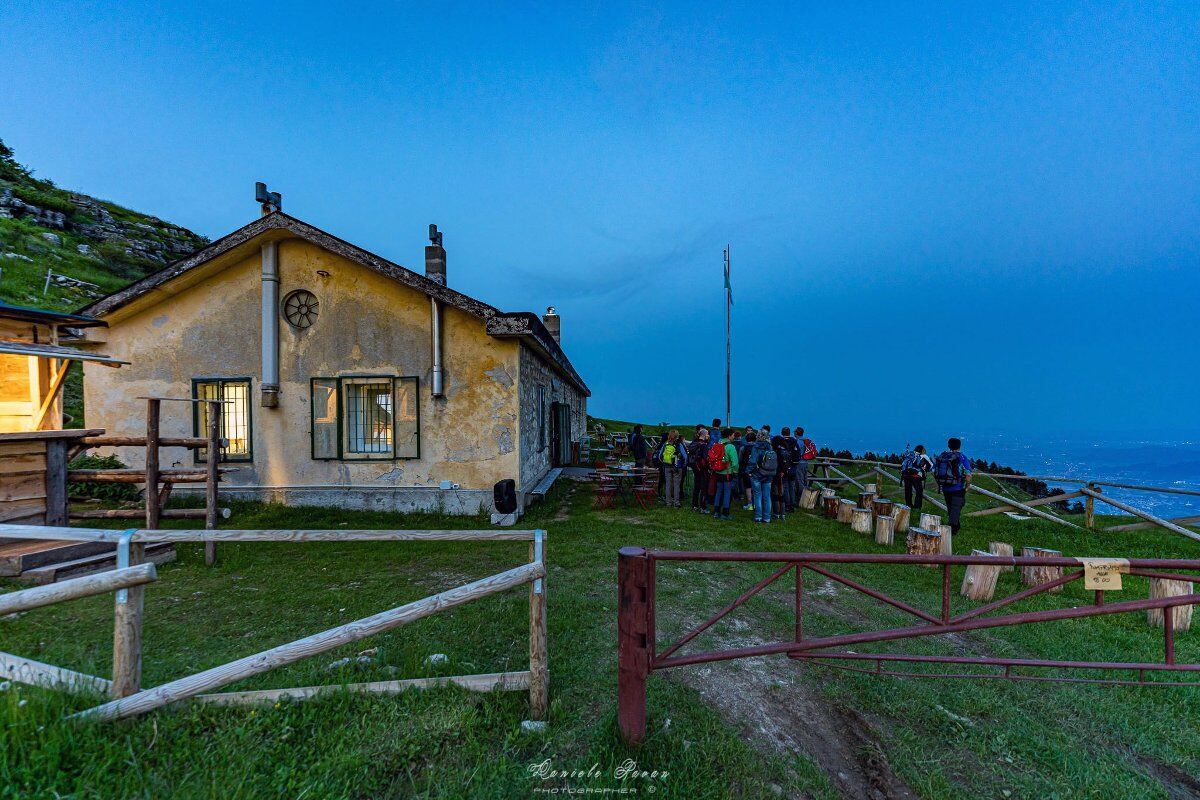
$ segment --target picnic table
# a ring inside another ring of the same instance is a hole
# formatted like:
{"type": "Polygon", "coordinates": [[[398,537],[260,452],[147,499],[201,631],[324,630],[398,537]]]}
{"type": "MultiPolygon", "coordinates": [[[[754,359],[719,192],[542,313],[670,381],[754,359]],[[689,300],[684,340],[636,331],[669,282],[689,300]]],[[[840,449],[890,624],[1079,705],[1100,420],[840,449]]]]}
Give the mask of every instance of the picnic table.
{"type": "Polygon", "coordinates": [[[633,487],[649,476],[657,477],[657,470],[645,467],[638,467],[632,464],[611,465],[602,473],[614,483],[616,491],[616,499],[629,503],[633,498],[633,487]]]}

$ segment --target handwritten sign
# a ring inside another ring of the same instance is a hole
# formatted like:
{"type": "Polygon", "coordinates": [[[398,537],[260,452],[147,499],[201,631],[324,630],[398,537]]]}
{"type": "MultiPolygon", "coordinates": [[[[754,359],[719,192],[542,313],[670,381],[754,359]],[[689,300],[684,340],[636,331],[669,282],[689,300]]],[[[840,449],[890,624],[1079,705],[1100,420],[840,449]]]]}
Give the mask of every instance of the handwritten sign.
{"type": "Polygon", "coordinates": [[[1129,563],[1127,559],[1121,558],[1076,558],[1084,567],[1085,589],[1090,590],[1118,591],[1122,589],[1122,582],[1121,575],[1129,572],[1129,563]]]}

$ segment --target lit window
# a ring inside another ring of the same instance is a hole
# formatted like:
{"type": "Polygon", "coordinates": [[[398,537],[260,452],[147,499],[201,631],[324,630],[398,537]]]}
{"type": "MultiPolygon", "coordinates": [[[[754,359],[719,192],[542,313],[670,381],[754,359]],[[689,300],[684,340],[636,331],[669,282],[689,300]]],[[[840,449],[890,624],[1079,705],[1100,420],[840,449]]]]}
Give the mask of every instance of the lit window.
{"type": "Polygon", "coordinates": [[[419,404],[418,399],[418,378],[364,377],[314,378],[311,384],[312,455],[314,459],[343,459],[347,460],[413,458],[420,458],[419,404]]]}
{"type": "MultiPolygon", "coordinates": [[[[193,379],[193,397],[200,400],[217,400],[222,403],[218,426],[220,438],[228,440],[228,445],[221,450],[219,461],[252,461],[251,393],[251,382],[249,378],[221,379],[193,379]]],[[[209,403],[194,403],[194,436],[207,437],[208,425],[209,403]]],[[[196,460],[203,463],[207,460],[207,449],[198,449],[196,453],[196,460]]]]}

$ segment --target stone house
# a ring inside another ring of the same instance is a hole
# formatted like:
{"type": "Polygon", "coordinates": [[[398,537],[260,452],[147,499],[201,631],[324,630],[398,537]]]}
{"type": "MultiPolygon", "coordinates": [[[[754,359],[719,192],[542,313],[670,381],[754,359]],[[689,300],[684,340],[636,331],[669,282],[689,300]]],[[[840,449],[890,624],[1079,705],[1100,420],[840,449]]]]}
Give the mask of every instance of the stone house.
{"type": "MultiPolygon", "coordinates": [[[[550,309],[544,319],[527,312],[506,313],[448,287],[442,235],[431,225],[423,275],[384,259],[273,208],[262,217],[84,310],[107,325],[88,331],[89,342],[131,365],[120,370],[85,368],[84,391],[86,425],[122,435],[144,432],[145,396],[223,400],[221,434],[228,442],[219,459],[236,468],[221,492],[284,503],[395,510],[492,511],[494,483],[513,478],[520,503],[555,466],[568,463],[586,425],[587,387],[561,347],[558,316],[550,309]]],[[[200,435],[206,426],[204,404],[182,403],[163,413],[163,436],[200,435]]],[[[164,450],[163,464],[187,465],[208,455],[164,450]]]]}

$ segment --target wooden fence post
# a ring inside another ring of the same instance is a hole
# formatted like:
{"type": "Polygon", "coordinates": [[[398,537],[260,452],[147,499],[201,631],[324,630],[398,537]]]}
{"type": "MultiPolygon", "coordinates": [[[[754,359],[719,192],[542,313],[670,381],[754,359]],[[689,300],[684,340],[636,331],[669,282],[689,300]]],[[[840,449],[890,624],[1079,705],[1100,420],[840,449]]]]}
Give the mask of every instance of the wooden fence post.
{"type": "Polygon", "coordinates": [[[653,633],[650,622],[650,560],[643,547],[622,547],[618,556],[618,722],[621,735],[627,744],[641,744],[646,736],[646,683],[649,672],[650,642],[653,633]]]}
{"type": "MultiPolygon", "coordinates": [[[[530,692],[531,720],[545,720],[548,709],[548,686],[549,680],[546,609],[546,577],[536,579],[530,585],[530,692]]],[[[545,531],[536,529],[534,541],[530,543],[530,559],[532,563],[545,563],[545,531]]]]}
{"type": "MultiPolygon", "coordinates": [[[[206,466],[206,505],[205,528],[211,530],[217,528],[218,502],[219,458],[220,446],[219,428],[221,405],[219,401],[207,401],[207,436],[208,440],[206,466]]],[[[216,563],[216,542],[205,542],[205,564],[210,567],[216,563]]]]}
{"type": "MultiPolygon", "coordinates": [[[[1085,503],[1085,524],[1088,529],[1094,529],[1094,520],[1095,502],[1094,498],[1090,496],[1086,496],[1085,503]]],[[[1089,483],[1088,487],[1094,491],[1099,491],[1095,483],[1089,483]]]]}
{"type": "Polygon", "coordinates": [[[147,398],[147,405],[145,463],[145,484],[146,528],[151,530],[159,528],[160,514],[159,480],[160,476],[159,447],[161,401],[156,398],[147,398]]]}
{"type": "MultiPolygon", "coordinates": [[[[142,667],[142,638],[144,587],[137,586],[117,591],[114,610],[114,630],[111,696],[116,699],[139,693],[142,667]]],[[[130,542],[132,531],[127,531],[118,545],[118,567],[135,566],[143,562],[145,544],[130,542]]]]}

